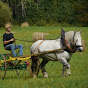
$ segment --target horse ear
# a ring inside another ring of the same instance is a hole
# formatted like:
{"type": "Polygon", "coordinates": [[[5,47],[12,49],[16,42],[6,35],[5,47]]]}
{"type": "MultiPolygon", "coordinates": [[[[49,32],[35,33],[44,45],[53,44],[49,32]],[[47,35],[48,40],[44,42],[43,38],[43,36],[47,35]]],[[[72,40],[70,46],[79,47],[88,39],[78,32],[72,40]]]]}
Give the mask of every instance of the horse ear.
{"type": "Polygon", "coordinates": [[[61,28],[61,34],[65,34],[65,32],[63,28],[61,28]]]}
{"type": "Polygon", "coordinates": [[[64,40],[65,36],[65,32],[61,27],[61,38],[63,38],[64,40]]]}
{"type": "Polygon", "coordinates": [[[65,32],[61,27],[61,41],[64,46],[66,45],[64,39],[65,41],[65,32]]]}

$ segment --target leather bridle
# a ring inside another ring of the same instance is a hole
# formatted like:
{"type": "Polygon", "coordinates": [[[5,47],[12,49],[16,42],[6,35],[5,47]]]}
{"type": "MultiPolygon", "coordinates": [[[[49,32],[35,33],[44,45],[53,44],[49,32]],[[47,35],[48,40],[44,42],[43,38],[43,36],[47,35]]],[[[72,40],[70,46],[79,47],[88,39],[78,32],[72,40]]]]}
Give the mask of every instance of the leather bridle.
{"type": "MultiPolygon", "coordinates": [[[[67,40],[64,39],[65,45],[67,49],[67,51],[74,53],[76,53],[74,52],[78,49],[76,48],[83,47],[82,45],[77,45],[79,46],[73,45],[75,46],[74,49],[72,49],[67,40]]],[[[73,38],[73,42],[76,42],[74,40],[76,33],[74,30],[73,38]]]]}
{"type": "Polygon", "coordinates": [[[66,45],[67,51],[71,52],[75,52],[75,50],[71,48],[68,42],[64,39],[64,41],[66,45]]]}
{"type": "Polygon", "coordinates": [[[74,40],[76,33],[76,31],[74,31],[73,38],[73,42],[76,42],[74,40]]]}

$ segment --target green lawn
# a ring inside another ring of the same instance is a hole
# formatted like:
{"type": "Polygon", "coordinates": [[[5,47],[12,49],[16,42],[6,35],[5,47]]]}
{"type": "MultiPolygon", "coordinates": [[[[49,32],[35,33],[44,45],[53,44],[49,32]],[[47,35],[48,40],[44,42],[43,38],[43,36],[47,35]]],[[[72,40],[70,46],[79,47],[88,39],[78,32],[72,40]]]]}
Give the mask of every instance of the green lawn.
{"type": "MultiPolygon", "coordinates": [[[[70,66],[71,64],[71,71],[72,73],[70,77],[64,77],[66,78],[61,77],[62,66],[63,65],[58,62],[50,62],[45,66],[47,67],[45,67],[48,73],[49,77],[50,78],[45,79],[45,77],[44,79],[40,70],[40,72],[38,78],[34,79],[30,78],[27,74],[27,70],[26,72],[24,69],[25,73],[22,78],[23,71],[21,71],[21,75],[19,77],[17,76],[15,71],[8,71],[5,79],[3,80],[0,79],[0,88],[88,88],[88,45],[87,47],[87,51],[85,52],[78,53],[80,52],[78,52],[73,55],[71,59],[70,66]]],[[[59,36],[61,31],[61,27],[32,27],[24,28],[18,27],[14,27],[13,26],[12,31],[16,33],[14,33],[15,38],[24,40],[28,40],[30,41],[32,40],[32,36],[33,32],[42,32],[49,33],[49,36],[48,34],[47,39],[55,39],[59,36]]],[[[88,43],[88,27],[64,27],[62,28],[66,30],[64,31],[72,31],[70,30],[76,31],[80,31],[81,29],[82,33],[82,37],[84,41],[85,39],[87,45],[88,43]]],[[[30,46],[31,46],[33,42],[28,43],[26,42],[20,41],[16,41],[17,44],[23,44],[24,46],[24,54],[29,55],[30,55],[30,46]]],[[[3,47],[2,36],[5,31],[6,30],[1,29],[0,32],[0,51],[3,53],[9,53],[9,51],[5,51],[3,47]]]]}

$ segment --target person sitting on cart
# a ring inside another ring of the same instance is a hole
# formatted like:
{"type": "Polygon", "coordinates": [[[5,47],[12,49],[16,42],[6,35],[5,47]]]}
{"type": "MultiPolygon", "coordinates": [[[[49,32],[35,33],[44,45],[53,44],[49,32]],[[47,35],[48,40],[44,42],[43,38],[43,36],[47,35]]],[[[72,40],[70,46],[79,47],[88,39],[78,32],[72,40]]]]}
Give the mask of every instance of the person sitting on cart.
{"type": "Polygon", "coordinates": [[[19,49],[19,56],[23,56],[23,48],[22,44],[16,45],[12,44],[15,42],[15,37],[14,39],[13,33],[9,32],[11,31],[11,27],[10,26],[6,27],[5,31],[6,29],[6,31],[3,35],[3,39],[4,49],[6,50],[10,50],[12,53],[14,58],[15,56],[16,58],[16,54],[15,50],[18,49],[19,49]]]}

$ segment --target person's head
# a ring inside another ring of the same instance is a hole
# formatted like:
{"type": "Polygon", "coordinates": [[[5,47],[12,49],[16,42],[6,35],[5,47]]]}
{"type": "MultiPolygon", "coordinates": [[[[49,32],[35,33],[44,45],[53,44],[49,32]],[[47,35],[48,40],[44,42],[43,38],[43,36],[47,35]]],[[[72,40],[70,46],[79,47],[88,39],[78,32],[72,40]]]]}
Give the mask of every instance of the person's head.
{"type": "Polygon", "coordinates": [[[7,27],[6,30],[8,32],[12,31],[11,30],[11,27],[7,27]]]}

